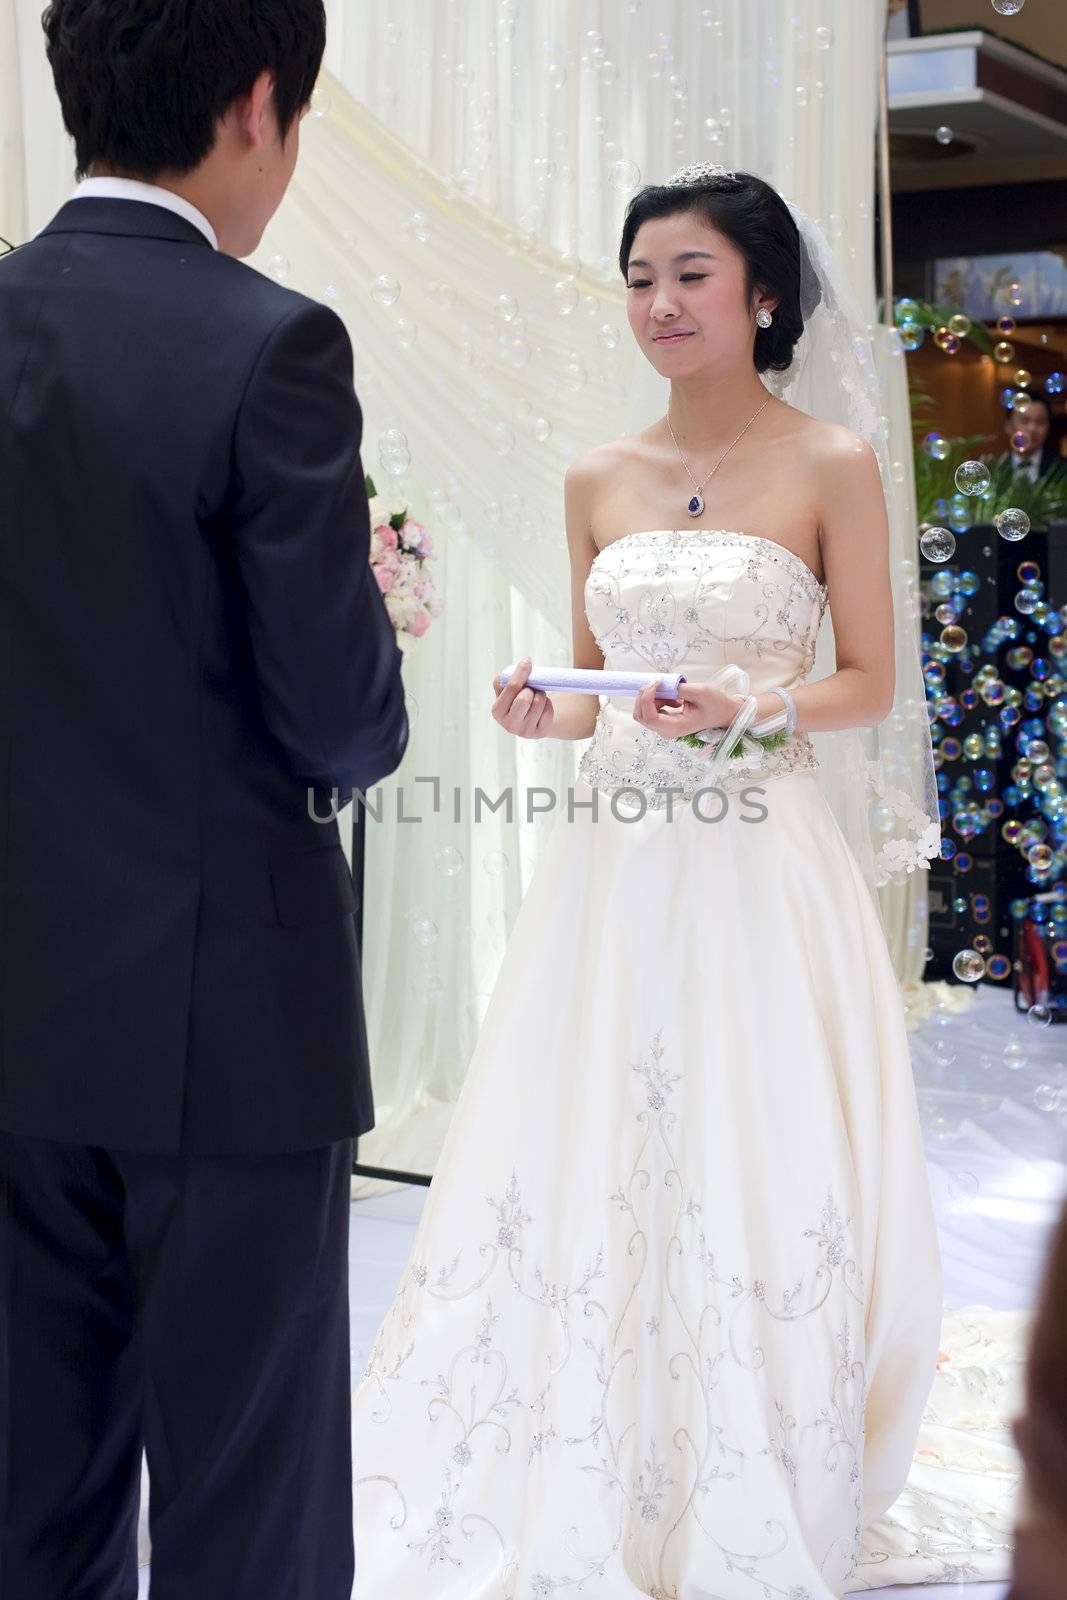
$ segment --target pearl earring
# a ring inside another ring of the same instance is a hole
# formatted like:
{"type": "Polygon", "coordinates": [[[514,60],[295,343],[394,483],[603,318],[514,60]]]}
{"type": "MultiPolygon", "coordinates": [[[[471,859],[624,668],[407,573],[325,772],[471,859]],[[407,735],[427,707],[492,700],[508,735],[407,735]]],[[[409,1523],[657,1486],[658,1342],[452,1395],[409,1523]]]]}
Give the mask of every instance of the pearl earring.
{"type": "Polygon", "coordinates": [[[759,327],[765,329],[771,326],[773,320],[772,313],[765,308],[761,308],[757,311],[755,319],[759,327]]]}

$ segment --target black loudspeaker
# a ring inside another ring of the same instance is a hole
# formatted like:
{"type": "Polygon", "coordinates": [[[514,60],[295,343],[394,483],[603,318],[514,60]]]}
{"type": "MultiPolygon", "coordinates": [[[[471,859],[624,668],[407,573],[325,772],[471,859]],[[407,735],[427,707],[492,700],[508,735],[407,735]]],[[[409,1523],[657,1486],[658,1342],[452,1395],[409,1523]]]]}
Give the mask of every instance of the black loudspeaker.
{"type": "MultiPolygon", "coordinates": [[[[970,837],[961,838],[946,819],[944,833],[957,849],[954,859],[932,862],[929,881],[931,958],[925,976],[959,982],[951,967],[954,955],[968,947],[1000,957],[987,977],[1020,989],[1020,950],[1034,969],[1036,983],[1043,970],[1033,934],[1024,940],[1009,910],[1013,900],[1027,900],[1054,887],[1049,882],[1035,885],[1021,851],[1003,837],[1002,825],[1017,814],[1024,822],[1034,812],[1027,803],[1018,814],[1004,809],[970,837]]],[[[974,592],[964,597],[955,620],[967,633],[975,668],[990,660],[1004,683],[1025,694],[1031,679],[1029,666],[1014,668],[1007,663],[1011,649],[1028,644],[1036,657],[1048,656],[1048,635],[1017,610],[1015,600],[1023,584],[1018,571],[1024,562],[1036,568],[1046,602],[1057,608],[1067,602],[1067,522],[1032,529],[1022,541],[1004,541],[992,524],[979,524],[958,537],[957,550],[949,563],[920,562],[924,586],[924,632],[928,640],[939,638],[943,624],[933,615],[939,599],[930,596],[929,581],[946,569],[975,575],[974,592]],[[983,642],[999,617],[1014,617],[1020,625],[1015,638],[983,650],[983,642]]],[[[996,709],[979,700],[972,708],[963,703],[975,677],[958,658],[946,661],[943,691],[958,708],[958,720],[937,730],[941,739],[955,740],[959,752],[955,759],[943,757],[940,770],[952,783],[963,773],[977,790],[980,779],[990,783],[981,798],[997,803],[1014,782],[1011,769],[1018,759],[1014,728],[1000,728],[1001,752],[986,748],[974,756],[967,753],[967,741],[986,740],[988,728],[999,723],[996,709]]],[[[1057,1020],[1062,1017],[1052,980],[1049,1003],[1057,1020]]],[[[1023,719],[1041,714],[1041,707],[1020,706],[1023,719]]],[[[1054,759],[1058,741],[1052,735],[1047,739],[1054,759]]],[[[1058,675],[1063,664],[1052,661],[1058,675]]],[[[1055,960],[1049,966],[1055,980],[1055,960]]]]}

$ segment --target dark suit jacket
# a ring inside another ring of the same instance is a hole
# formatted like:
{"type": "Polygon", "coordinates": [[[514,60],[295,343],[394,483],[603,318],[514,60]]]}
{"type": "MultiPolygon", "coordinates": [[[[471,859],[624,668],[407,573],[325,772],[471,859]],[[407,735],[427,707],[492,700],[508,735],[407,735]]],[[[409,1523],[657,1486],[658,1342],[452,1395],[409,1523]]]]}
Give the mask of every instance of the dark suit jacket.
{"type": "MultiPolygon", "coordinates": [[[[1039,478],[1056,466],[1060,465],[1064,459],[1057,450],[1053,449],[1046,443],[1041,452],[1038,474],[1039,478]]],[[[1008,451],[996,456],[995,463],[998,467],[1012,458],[1012,452],[1008,451]]]]}
{"type": "Polygon", "coordinates": [[[193,224],[149,203],[87,197],[69,202],[39,236],[0,262],[0,1129],[15,1133],[157,1153],[254,1154],[304,1149],[366,1131],[373,1119],[354,918],[357,905],[335,818],[323,826],[335,785],[343,802],[397,769],[408,738],[396,637],[368,565],[369,528],[350,340],[338,316],[212,248],[193,224]]]}

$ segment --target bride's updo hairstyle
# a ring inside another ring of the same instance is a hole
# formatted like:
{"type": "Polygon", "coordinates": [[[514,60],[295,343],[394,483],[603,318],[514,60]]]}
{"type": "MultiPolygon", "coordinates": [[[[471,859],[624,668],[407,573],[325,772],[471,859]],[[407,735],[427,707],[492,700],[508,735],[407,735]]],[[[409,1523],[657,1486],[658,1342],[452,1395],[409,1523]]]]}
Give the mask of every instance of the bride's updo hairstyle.
{"type": "Polygon", "coordinates": [[[818,302],[818,287],[813,287],[815,301],[801,309],[801,239],[796,225],[782,196],[761,178],[745,171],[728,176],[714,175],[684,184],[646,185],[630,200],[623,227],[619,258],[620,269],[625,279],[636,233],[645,221],[688,212],[695,213],[727,238],[743,256],[746,266],[746,297],[749,301],[756,289],[779,297],[770,328],[755,327],[754,362],[757,373],[787,370],[793,359],[794,349],[804,329],[805,311],[809,316],[818,302]]]}

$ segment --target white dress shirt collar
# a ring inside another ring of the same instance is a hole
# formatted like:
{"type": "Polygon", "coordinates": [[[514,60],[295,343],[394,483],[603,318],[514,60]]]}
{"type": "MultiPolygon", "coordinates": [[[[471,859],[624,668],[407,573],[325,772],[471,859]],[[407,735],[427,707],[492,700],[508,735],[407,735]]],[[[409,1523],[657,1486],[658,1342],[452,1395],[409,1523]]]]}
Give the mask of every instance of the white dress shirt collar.
{"type": "Polygon", "coordinates": [[[215,251],[219,248],[217,235],[212,225],[204,215],[186,199],[158,185],[121,177],[103,176],[86,178],[79,184],[72,199],[99,198],[132,200],[158,205],[182,217],[200,230],[215,251]]]}

